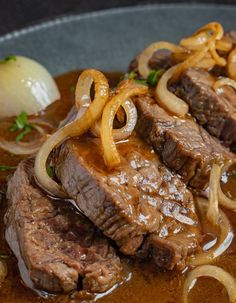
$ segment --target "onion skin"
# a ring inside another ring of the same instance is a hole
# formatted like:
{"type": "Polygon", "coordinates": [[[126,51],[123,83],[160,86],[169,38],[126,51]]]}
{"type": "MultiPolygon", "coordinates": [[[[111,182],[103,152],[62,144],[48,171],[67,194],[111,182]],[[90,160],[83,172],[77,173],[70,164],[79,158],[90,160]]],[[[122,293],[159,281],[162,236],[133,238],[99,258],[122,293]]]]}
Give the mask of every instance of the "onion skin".
{"type": "Polygon", "coordinates": [[[47,70],[40,64],[35,61],[25,57],[20,56],[16,56],[14,60],[0,63],[0,105],[1,109],[0,114],[0,118],[15,116],[17,116],[23,111],[30,115],[35,114],[44,109],[49,105],[60,98],[60,93],[54,80],[47,70]]]}
{"type": "Polygon", "coordinates": [[[216,266],[210,265],[201,265],[203,266],[199,266],[193,270],[188,274],[184,284],[183,291],[183,303],[188,303],[188,294],[191,289],[192,289],[194,281],[200,277],[210,277],[215,279],[222,283],[226,289],[228,293],[230,302],[232,303],[236,303],[236,282],[234,278],[227,272],[220,268],[216,266]]]}
{"type": "MultiPolygon", "coordinates": [[[[87,132],[92,125],[101,117],[103,109],[109,97],[109,87],[108,82],[106,78],[101,72],[91,69],[89,70],[85,70],[80,76],[78,80],[76,90],[84,84],[84,79],[92,77],[95,84],[95,96],[93,101],[84,113],[79,118],[63,127],[53,134],[43,145],[36,156],[35,163],[35,175],[36,179],[41,186],[50,193],[58,197],[66,198],[67,196],[62,187],[49,177],[47,172],[46,167],[47,160],[51,152],[54,148],[59,146],[65,139],[72,137],[79,136],[87,132]]],[[[77,99],[76,102],[80,102],[77,99]]]]}

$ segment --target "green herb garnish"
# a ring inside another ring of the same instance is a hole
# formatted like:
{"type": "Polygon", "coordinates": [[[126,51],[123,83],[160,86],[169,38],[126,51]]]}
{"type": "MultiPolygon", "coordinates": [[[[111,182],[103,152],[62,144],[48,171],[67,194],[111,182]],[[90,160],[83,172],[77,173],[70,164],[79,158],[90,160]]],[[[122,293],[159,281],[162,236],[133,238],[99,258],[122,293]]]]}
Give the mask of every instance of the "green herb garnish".
{"type": "Polygon", "coordinates": [[[54,176],[54,170],[53,166],[49,165],[47,165],[47,172],[49,176],[49,177],[53,178],[54,176]]]}
{"type": "Polygon", "coordinates": [[[16,136],[15,141],[18,142],[22,140],[27,134],[31,132],[34,127],[34,125],[29,123],[28,122],[27,114],[25,112],[21,112],[21,114],[16,118],[14,123],[13,123],[9,129],[11,132],[20,131],[21,131],[19,135],[16,136]]]}
{"type": "Polygon", "coordinates": [[[131,79],[135,79],[137,77],[137,73],[136,73],[133,71],[130,72],[125,74],[124,73],[123,80],[131,79]]]}
{"type": "Polygon", "coordinates": [[[69,87],[70,92],[73,92],[71,93],[75,92],[75,86],[73,85],[69,87]]]}
{"type": "Polygon", "coordinates": [[[6,56],[2,61],[1,59],[0,63],[6,63],[10,61],[16,61],[17,57],[16,59],[16,56],[12,55],[8,55],[10,56],[6,56]]]}
{"type": "Polygon", "coordinates": [[[5,260],[7,260],[11,257],[9,255],[5,254],[0,254],[0,259],[5,260]]]}
{"type": "Polygon", "coordinates": [[[146,79],[135,79],[135,81],[137,84],[146,85],[147,87],[148,84],[146,79]]]}
{"type": "Polygon", "coordinates": [[[0,165],[0,171],[9,171],[17,169],[16,168],[16,166],[10,166],[4,165],[0,165]]]}
{"type": "Polygon", "coordinates": [[[152,70],[149,74],[147,78],[147,83],[151,85],[151,86],[155,86],[158,82],[160,78],[163,73],[163,70],[161,69],[159,70],[152,70]]]}

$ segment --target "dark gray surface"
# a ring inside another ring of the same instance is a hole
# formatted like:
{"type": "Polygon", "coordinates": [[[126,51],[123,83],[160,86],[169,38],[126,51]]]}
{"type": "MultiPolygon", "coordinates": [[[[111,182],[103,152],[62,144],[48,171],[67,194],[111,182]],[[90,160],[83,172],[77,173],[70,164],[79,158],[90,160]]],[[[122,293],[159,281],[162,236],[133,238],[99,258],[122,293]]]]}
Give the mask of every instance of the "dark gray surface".
{"type": "Polygon", "coordinates": [[[30,25],[34,23],[60,15],[78,13],[98,10],[123,6],[134,6],[143,4],[158,3],[179,3],[183,2],[190,3],[198,2],[207,3],[236,4],[236,0],[162,0],[43,0],[0,0],[0,35],[7,32],[30,25]]]}
{"type": "Polygon", "coordinates": [[[29,56],[36,59],[41,62],[54,74],[61,73],[73,69],[77,69],[91,67],[103,70],[125,70],[133,56],[151,42],[159,40],[168,40],[176,42],[183,36],[190,34],[203,24],[212,21],[220,21],[226,29],[236,28],[236,6],[227,6],[183,5],[158,5],[141,7],[117,9],[68,17],[47,23],[18,32],[0,37],[0,58],[10,54],[19,54],[29,56]]]}

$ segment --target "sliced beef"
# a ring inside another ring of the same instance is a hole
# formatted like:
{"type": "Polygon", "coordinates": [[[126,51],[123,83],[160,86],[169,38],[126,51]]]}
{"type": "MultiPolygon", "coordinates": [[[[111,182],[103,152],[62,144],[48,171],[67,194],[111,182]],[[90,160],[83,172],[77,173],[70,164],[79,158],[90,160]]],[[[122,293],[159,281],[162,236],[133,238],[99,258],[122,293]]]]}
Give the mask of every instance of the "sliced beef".
{"type": "Polygon", "coordinates": [[[23,280],[29,287],[44,290],[55,293],[62,292],[68,292],[77,288],[79,281],[82,280],[83,288],[92,292],[102,292],[108,289],[119,281],[121,272],[121,263],[114,250],[108,243],[98,230],[67,201],[51,200],[35,183],[33,175],[33,160],[26,160],[20,163],[14,175],[9,183],[7,195],[9,202],[9,208],[6,217],[6,238],[9,245],[17,257],[19,266],[23,280]]]}
{"type": "Polygon", "coordinates": [[[192,120],[193,119],[187,118],[186,120],[177,118],[168,114],[165,110],[161,108],[153,98],[148,96],[138,97],[135,100],[137,106],[139,118],[138,117],[137,129],[138,133],[151,145],[167,166],[181,175],[185,183],[199,190],[203,189],[207,186],[212,163],[217,161],[220,162],[230,158],[234,156],[230,153],[217,142],[201,127],[192,120]]]}
{"type": "Polygon", "coordinates": [[[71,139],[62,145],[55,160],[56,173],[70,197],[74,199],[81,210],[104,234],[116,242],[122,252],[127,255],[140,255],[151,258],[158,266],[172,270],[175,266],[180,267],[185,264],[186,257],[197,249],[199,240],[199,233],[198,219],[195,212],[192,194],[178,177],[174,175],[164,166],[160,162],[157,156],[149,146],[136,137],[131,137],[129,142],[117,144],[121,158],[121,165],[114,170],[108,171],[103,162],[102,151],[100,140],[95,138],[84,137],[77,139],[71,139]]]}
{"type": "Polygon", "coordinates": [[[232,88],[228,86],[223,87],[221,94],[217,94],[212,87],[215,81],[215,78],[205,71],[200,69],[194,69],[192,68],[183,73],[179,85],[177,87],[176,94],[178,95],[189,104],[191,114],[197,119],[198,123],[204,127],[209,133],[222,141],[225,146],[229,146],[234,150],[236,143],[236,91],[232,88]]]}

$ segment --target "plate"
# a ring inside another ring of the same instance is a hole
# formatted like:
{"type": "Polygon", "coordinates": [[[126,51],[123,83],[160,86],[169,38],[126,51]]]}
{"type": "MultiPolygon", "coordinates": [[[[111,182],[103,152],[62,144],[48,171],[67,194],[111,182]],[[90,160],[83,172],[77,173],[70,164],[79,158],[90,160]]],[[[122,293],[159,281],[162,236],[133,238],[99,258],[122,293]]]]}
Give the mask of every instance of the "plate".
{"type": "Polygon", "coordinates": [[[50,21],[21,30],[10,33],[4,36],[0,37],[0,59],[10,54],[17,54],[28,56],[37,60],[47,67],[54,74],[59,74],[70,70],[81,69],[91,67],[106,71],[125,71],[131,59],[147,45],[153,41],[162,40],[167,40],[176,42],[182,37],[190,34],[202,25],[211,21],[218,21],[222,23],[225,29],[236,29],[236,6],[216,5],[162,5],[152,5],[115,9],[78,15],[67,16],[50,21]]]}

